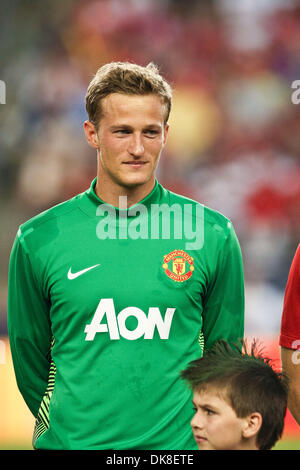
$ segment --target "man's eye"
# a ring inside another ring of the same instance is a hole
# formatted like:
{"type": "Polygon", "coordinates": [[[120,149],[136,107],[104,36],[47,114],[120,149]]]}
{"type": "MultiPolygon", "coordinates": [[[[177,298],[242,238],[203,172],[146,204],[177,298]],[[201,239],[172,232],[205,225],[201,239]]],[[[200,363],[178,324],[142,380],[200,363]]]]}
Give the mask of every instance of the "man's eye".
{"type": "Polygon", "coordinates": [[[145,134],[149,136],[150,137],[154,137],[158,135],[160,133],[156,130],[148,130],[144,132],[146,133],[145,134]]]}
{"type": "Polygon", "coordinates": [[[129,134],[130,131],[126,129],[120,129],[113,132],[116,134],[121,135],[125,135],[129,134]]]}

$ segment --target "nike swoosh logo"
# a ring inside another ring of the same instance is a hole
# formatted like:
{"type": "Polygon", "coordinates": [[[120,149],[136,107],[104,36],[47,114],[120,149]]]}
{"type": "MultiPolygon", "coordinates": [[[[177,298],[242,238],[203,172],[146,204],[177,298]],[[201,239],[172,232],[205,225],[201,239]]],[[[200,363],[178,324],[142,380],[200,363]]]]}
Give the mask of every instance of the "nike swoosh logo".
{"type": "Polygon", "coordinates": [[[75,279],[88,271],[95,268],[96,267],[100,265],[101,264],[96,264],[96,265],[89,267],[75,273],[72,273],[70,268],[67,275],[68,279],[71,280],[75,279]]]}

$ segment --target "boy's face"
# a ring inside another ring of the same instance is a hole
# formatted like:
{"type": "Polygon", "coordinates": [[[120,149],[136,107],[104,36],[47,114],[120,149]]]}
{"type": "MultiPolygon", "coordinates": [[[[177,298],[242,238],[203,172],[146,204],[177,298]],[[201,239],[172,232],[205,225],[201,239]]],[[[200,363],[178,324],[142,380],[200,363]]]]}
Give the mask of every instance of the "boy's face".
{"type": "Polygon", "coordinates": [[[193,402],[195,414],[191,422],[192,430],[199,450],[237,450],[242,449],[245,440],[242,434],[246,424],[245,419],[238,418],[235,412],[229,404],[213,387],[198,391],[194,390],[193,402]]]}

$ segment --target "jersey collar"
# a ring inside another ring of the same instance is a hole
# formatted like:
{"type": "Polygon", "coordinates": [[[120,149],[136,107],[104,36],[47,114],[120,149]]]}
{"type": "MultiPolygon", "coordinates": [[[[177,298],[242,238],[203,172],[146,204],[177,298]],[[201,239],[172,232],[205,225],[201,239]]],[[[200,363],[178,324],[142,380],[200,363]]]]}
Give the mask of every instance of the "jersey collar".
{"type": "Polygon", "coordinates": [[[95,189],[97,181],[97,177],[95,177],[92,182],[88,190],[83,193],[79,195],[79,204],[81,209],[86,213],[91,216],[96,216],[96,212],[100,205],[104,205],[114,210],[117,217],[120,215],[127,213],[126,216],[129,217],[135,217],[138,213],[138,208],[141,204],[150,210],[151,204],[158,204],[161,196],[161,186],[155,178],[155,185],[152,191],[144,198],[136,204],[127,209],[119,209],[119,208],[106,203],[96,195],[95,189]]]}

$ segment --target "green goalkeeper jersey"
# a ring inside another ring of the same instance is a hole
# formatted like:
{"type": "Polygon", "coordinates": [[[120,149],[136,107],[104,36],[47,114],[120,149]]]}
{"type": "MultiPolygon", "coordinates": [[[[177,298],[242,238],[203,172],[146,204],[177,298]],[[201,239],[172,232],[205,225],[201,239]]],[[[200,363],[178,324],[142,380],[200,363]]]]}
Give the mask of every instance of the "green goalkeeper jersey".
{"type": "Polygon", "coordinates": [[[196,450],[190,426],[193,414],[190,391],[179,374],[189,362],[199,357],[221,337],[233,342],[243,337],[244,311],[244,287],[241,251],[232,223],[223,215],[192,200],[168,191],[156,181],[153,191],[138,204],[128,209],[118,209],[104,203],[95,193],[96,177],[88,190],[36,216],[20,226],[10,256],[8,295],[8,330],[17,383],[27,405],[37,419],[32,439],[35,449],[91,450],[96,449],[168,449],[196,450]]]}

